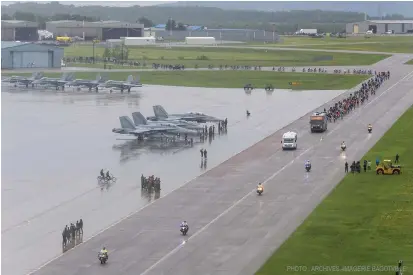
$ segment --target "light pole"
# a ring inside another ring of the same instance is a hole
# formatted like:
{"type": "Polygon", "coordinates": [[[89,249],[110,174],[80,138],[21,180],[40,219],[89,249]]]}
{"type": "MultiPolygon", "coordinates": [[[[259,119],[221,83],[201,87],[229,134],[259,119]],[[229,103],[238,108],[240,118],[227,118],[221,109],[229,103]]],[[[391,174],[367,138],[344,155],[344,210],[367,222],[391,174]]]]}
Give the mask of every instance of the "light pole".
{"type": "Polygon", "coordinates": [[[93,48],[93,64],[95,64],[95,45],[96,41],[94,38],[92,42],[93,48]]]}
{"type": "Polygon", "coordinates": [[[273,28],[273,43],[275,43],[275,24],[274,23],[272,24],[273,28]]]}

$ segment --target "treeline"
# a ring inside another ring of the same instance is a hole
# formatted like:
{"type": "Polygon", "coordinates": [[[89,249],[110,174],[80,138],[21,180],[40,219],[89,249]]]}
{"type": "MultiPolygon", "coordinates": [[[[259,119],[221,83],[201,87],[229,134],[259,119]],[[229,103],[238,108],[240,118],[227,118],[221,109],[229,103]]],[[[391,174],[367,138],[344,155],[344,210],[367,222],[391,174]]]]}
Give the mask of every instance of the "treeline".
{"type": "MultiPolygon", "coordinates": [[[[30,20],[21,18],[20,20],[34,21],[43,24],[45,20],[65,20],[69,16],[73,20],[73,15],[80,20],[90,21],[101,20],[115,20],[131,22],[141,22],[147,27],[159,24],[167,24],[167,29],[183,29],[183,25],[196,25],[205,26],[209,28],[243,28],[267,30],[270,31],[275,30],[279,32],[292,32],[302,28],[316,28],[323,32],[327,32],[340,31],[344,29],[346,23],[356,22],[364,20],[364,13],[352,12],[330,11],[315,10],[307,11],[300,10],[288,11],[277,11],[275,12],[246,10],[226,10],[210,7],[168,7],[150,6],[142,7],[138,6],[126,7],[84,6],[63,5],[57,2],[46,3],[26,2],[12,4],[8,6],[2,6],[2,18],[7,16],[12,17],[18,13],[29,14],[24,16],[32,19],[30,20]]],[[[389,15],[382,19],[405,19],[400,15],[389,15]]]]}
{"type": "Polygon", "coordinates": [[[77,14],[62,14],[58,13],[53,15],[47,16],[38,15],[30,12],[20,12],[18,11],[11,15],[9,15],[4,13],[1,15],[1,19],[4,20],[20,20],[33,22],[37,22],[39,26],[40,29],[45,29],[46,27],[46,22],[49,21],[72,20],[91,22],[95,21],[99,21],[100,19],[99,17],[95,17],[85,16],[77,14]]]}

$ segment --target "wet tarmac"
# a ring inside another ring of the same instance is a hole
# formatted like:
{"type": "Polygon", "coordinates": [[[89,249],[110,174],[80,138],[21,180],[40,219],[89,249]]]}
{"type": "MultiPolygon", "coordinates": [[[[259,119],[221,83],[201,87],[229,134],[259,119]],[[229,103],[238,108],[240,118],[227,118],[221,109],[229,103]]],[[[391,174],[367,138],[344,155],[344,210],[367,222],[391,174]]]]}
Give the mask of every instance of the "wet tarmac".
{"type": "Polygon", "coordinates": [[[19,91],[7,92],[2,86],[2,265],[2,271],[6,274],[24,274],[61,253],[61,233],[65,225],[82,218],[84,222],[84,236],[85,240],[116,221],[152,201],[155,195],[141,194],[140,174],[160,176],[162,183],[161,197],[252,145],[315,108],[329,101],[345,91],[317,91],[293,92],[286,90],[276,90],[271,94],[257,90],[247,96],[242,89],[216,89],[148,86],[131,95],[78,93],[74,94],[39,91],[19,91]],[[110,131],[113,127],[119,127],[119,115],[129,115],[139,109],[146,117],[153,114],[152,107],[156,104],[162,104],[169,113],[180,113],[188,111],[198,111],[222,118],[228,118],[228,134],[214,137],[211,143],[195,143],[193,147],[171,146],[167,149],[152,145],[142,149],[132,141],[116,140],[120,137],[110,131]],[[118,178],[117,182],[108,188],[101,189],[96,179],[101,168],[107,168],[118,178]],[[201,162],[200,148],[208,149],[208,163],[201,162]],[[252,115],[247,119],[244,112],[248,109],[252,115]]]}

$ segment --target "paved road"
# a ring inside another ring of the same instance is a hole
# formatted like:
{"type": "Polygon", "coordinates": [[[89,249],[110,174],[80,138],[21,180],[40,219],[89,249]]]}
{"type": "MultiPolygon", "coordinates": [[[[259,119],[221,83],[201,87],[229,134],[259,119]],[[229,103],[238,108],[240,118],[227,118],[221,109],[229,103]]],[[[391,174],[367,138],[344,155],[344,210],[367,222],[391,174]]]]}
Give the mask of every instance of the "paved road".
{"type": "Polygon", "coordinates": [[[350,161],[359,159],[389,128],[392,124],[413,102],[413,71],[410,67],[396,65],[383,68],[392,72],[392,77],[364,107],[358,109],[343,121],[329,125],[329,130],[323,134],[310,134],[308,130],[308,115],[307,115],[199,177],[183,187],[158,200],[46,265],[35,273],[41,275],[68,274],[72,275],[89,274],[158,274],[253,274],[273,251],[277,249],[316,206],[334,187],[344,175],[343,170],[345,157],[350,161]],[[280,150],[280,137],[285,130],[293,130],[299,133],[299,147],[297,151],[287,152],[280,150]],[[108,246],[110,258],[106,266],[99,266],[96,256],[102,245],[108,246]],[[179,233],[179,222],[185,219],[190,223],[189,237],[182,237],[179,233]],[[264,182],[266,187],[265,194],[258,198],[253,192],[258,181],[264,182]],[[308,174],[304,172],[303,162],[307,159],[311,159],[314,170],[308,174]],[[346,141],[348,150],[345,154],[341,154],[339,146],[342,140],[346,141]],[[365,126],[371,122],[374,126],[373,134],[368,135],[365,126]]]}
{"type": "MultiPolygon", "coordinates": [[[[374,70],[382,68],[385,66],[393,65],[408,66],[410,65],[402,65],[405,63],[412,59],[413,59],[413,54],[395,54],[372,65],[354,66],[306,66],[288,67],[284,67],[286,72],[291,72],[294,67],[297,72],[301,72],[304,68],[308,73],[307,68],[321,68],[326,70],[325,74],[326,73],[334,73],[335,69],[342,70],[342,74],[346,70],[350,70],[351,74],[353,69],[372,69],[374,70]]],[[[107,73],[116,72],[134,72],[157,71],[170,71],[172,70],[154,69],[131,68],[117,69],[103,69],[99,68],[77,67],[62,67],[64,68],[50,69],[35,69],[31,68],[15,70],[2,70],[3,75],[5,73],[9,74],[30,73],[37,71],[41,71],[47,73],[55,73],[72,71],[73,72],[109,72],[107,73]]],[[[183,71],[212,71],[221,70],[218,68],[211,69],[205,68],[187,68],[183,71]]],[[[262,71],[272,71],[274,67],[262,67],[262,71]]],[[[275,67],[277,69],[279,68],[275,67]]]]}
{"type": "MultiPolygon", "coordinates": [[[[263,46],[256,46],[240,45],[242,46],[234,45],[219,45],[215,46],[205,46],[203,47],[215,48],[219,47],[220,48],[234,48],[255,49],[277,50],[288,51],[304,51],[325,52],[350,53],[372,54],[394,55],[395,54],[407,54],[405,53],[391,53],[381,52],[367,51],[345,50],[322,49],[307,48],[285,47],[272,46],[267,47],[263,46]]],[[[196,47],[198,46],[188,45],[175,45],[178,47],[196,47]]]]}

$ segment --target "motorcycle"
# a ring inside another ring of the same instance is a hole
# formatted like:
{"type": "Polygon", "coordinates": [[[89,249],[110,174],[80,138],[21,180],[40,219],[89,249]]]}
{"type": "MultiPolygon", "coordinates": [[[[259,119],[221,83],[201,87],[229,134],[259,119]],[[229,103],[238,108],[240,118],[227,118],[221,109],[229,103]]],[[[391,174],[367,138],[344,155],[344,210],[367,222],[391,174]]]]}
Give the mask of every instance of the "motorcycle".
{"type": "Polygon", "coordinates": [[[180,230],[183,236],[185,236],[187,233],[189,229],[188,226],[181,226],[180,230]]]}
{"type": "Polygon", "coordinates": [[[372,131],[372,127],[368,127],[368,133],[371,133],[372,131]]]}
{"type": "Polygon", "coordinates": [[[341,147],[342,151],[345,151],[346,149],[346,145],[342,144],[341,147]]]}
{"type": "Polygon", "coordinates": [[[101,264],[105,264],[108,259],[108,255],[105,253],[99,253],[98,256],[98,258],[101,264]]]}
{"type": "Polygon", "coordinates": [[[257,187],[257,191],[258,195],[262,195],[263,191],[263,187],[257,187]]]}
{"type": "Polygon", "coordinates": [[[311,168],[311,165],[305,165],[305,168],[307,172],[310,172],[311,168]]]}

